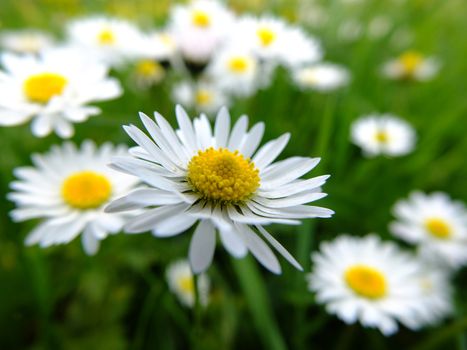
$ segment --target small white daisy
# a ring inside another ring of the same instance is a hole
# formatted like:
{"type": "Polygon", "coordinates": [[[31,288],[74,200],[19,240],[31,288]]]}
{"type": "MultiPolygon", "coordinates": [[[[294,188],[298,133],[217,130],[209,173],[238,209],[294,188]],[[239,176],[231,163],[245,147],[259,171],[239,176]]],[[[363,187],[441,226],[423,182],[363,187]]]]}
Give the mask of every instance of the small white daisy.
{"type": "Polygon", "coordinates": [[[135,58],[141,54],[141,45],[143,45],[143,35],[135,25],[130,22],[118,18],[102,17],[90,17],[88,18],[76,19],[68,24],[67,32],[70,45],[78,47],[85,51],[87,55],[91,56],[104,63],[113,66],[117,66],[135,58]]]}
{"type": "Polygon", "coordinates": [[[425,57],[417,51],[407,51],[399,56],[398,58],[391,60],[384,64],[382,70],[383,75],[390,79],[401,80],[408,80],[425,81],[431,79],[438,73],[440,66],[439,61],[432,57],[425,57]]]}
{"type": "Polygon", "coordinates": [[[414,148],[416,139],[416,135],[412,126],[408,123],[400,118],[390,114],[373,114],[359,118],[353,123],[351,129],[351,138],[353,143],[362,148],[364,155],[369,157],[373,157],[381,154],[389,156],[401,156],[410,153],[414,148]]]}
{"type": "Polygon", "coordinates": [[[227,35],[231,30],[233,24],[234,18],[233,14],[220,2],[213,0],[195,0],[186,5],[177,5],[172,8],[169,21],[169,31],[182,55],[187,60],[194,63],[206,63],[220,46],[227,35]]]}
{"type": "Polygon", "coordinates": [[[61,146],[53,146],[51,151],[43,155],[35,154],[32,158],[35,167],[22,167],[15,169],[14,173],[18,180],[12,182],[10,187],[13,191],[7,197],[18,206],[11,213],[12,219],[17,222],[33,219],[41,219],[40,223],[26,238],[26,245],[39,244],[43,247],[70,242],[81,233],[83,247],[87,254],[95,254],[99,247],[99,241],[105,238],[108,234],[116,233],[120,231],[128,215],[104,213],[103,207],[111,200],[125,194],[136,185],[138,179],[110,169],[108,165],[112,157],[127,155],[127,147],[121,146],[115,147],[110,144],[104,144],[98,149],[92,141],[85,141],[79,150],[71,143],[66,143],[61,146]]]}
{"type": "Polygon", "coordinates": [[[329,176],[324,176],[308,179],[298,179],[319,164],[319,158],[294,157],[273,163],[289,141],[289,133],[258,148],[264,131],[264,123],[257,123],[248,131],[248,118],[242,115],[231,129],[228,109],[222,108],[218,113],[213,130],[206,116],[202,115],[192,121],[181,107],[177,106],[176,115],[180,130],[175,131],[161,115],[155,113],[155,122],[140,112],[141,119],[150,136],[148,136],[134,125],[124,126],[125,130],[139,146],[131,151],[133,157],[120,157],[113,160],[113,168],[136,176],[151,187],[146,190],[136,191],[113,202],[105,209],[110,212],[139,208],[144,208],[145,212],[130,220],[123,230],[129,233],[139,233],[151,230],[155,236],[166,237],[180,234],[199,221],[192,238],[189,250],[189,260],[194,272],[199,273],[207,269],[212,261],[216,243],[216,231],[220,232],[220,238],[227,251],[235,257],[244,257],[249,250],[259,262],[274,273],[281,273],[281,268],[276,257],[265,240],[292,264],[301,270],[300,264],[262,226],[274,223],[299,224],[299,219],[331,216],[333,212],[329,209],[305,205],[326,195],[319,190],[329,176]]]}
{"type": "MultiPolygon", "coordinates": [[[[180,260],[170,264],[166,270],[166,278],[170,289],[177,297],[182,304],[193,309],[195,302],[195,288],[194,277],[191,270],[189,262],[186,260],[180,260]]],[[[210,280],[206,274],[200,274],[197,281],[197,285],[199,296],[200,305],[206,306],[209,300],[210,280]]]]}
{"type": "Polygon", "coordinates": [[[454,267],[459,267],[467,264],[467,210],[462,202],[454,201],[446,194],[439,192],[431,194],[426,194],[419,192],[413,192],[407,200],[401,200],[396,203],[393,210],[394,215],[397,221],[391,223],[390,229],[393,234],[413,244],[417,244],[425,250],[427,254],[436,256],[442,263],[443,261],[454,267]]]}
{"type": "Polygon", "coordinates": [[[420,286],[421,266],[414,257],[399,250],[397,246],[390,242],[383,242],[375,235],[369,235],[363,238],[341,235],[331,242],[321,244],[320,251],[312,254],[313,270],[307,277],[310,290],[315,292],[317,302],[326,305],[327,312],[334,314],[348,324],[359,322],[365,327],[377,328],[385,335],[390,335],[398,331],[398,321],[411,328],[419,328],[420,310],[426,306],[421,300],[422,293],[420,286]]]}
{"type": "Polygon", "coordinates": [[[49,135],[53,130],[59,137],[66,138],[71,137],[74,133],[73,123],[85,122],[89,117],[100,113],[100,109],[88,103],[108,100],[120,96],[122,92],[120,85],[117,80],[108,77],[108,71],[107,67],[83,57],[83,52],[69,49],[52,49],[43,52],[38,56],[17,56],[9,54],[4,54],[1,59],[5,71],[0,71],[0,126],[11,126],[25,123],[32,119],[32,132],[35,136],[42,137],[49,135]]]}
{"type": "Polygon", "coordinates": [[[137,87],[142,89],[146,89],[152,86],[161,82],[164,78],[166,74],[166,70],[161,63],[153,59],[141,59],[136,62],[133,71],[133,78],[135,83],[137,87]]]}
{"type": "Polygon", "coordinates": [[[0,47],[7,51],[24,54],[36,54],[45,49],[50,48],[54,44],[54,40],[50,34],[34,29],[22,29],[24,30],[8,31],[2,31],[0,34],[0,47]]]}
{"type": "Polygon", "coordinates": [[[210,115],[215,112],[216,112],[223,106],[228,106],[228,98],[218,86],[208,82],[201,81],[195,84],[188,82],[183,82],[179,83],[173,87],[172,96],[174,101],[178,104],[180,104],[186,108],[193,108],[200,112],[204,112],[210,115]]]}
{"type": "Polygon", "coordinates": [[[349,78],[349,74],[348,70],[341,66],[328,63],[319,64],[297,68],[293,72],[293,80],[301,89],[313,89],[324,92],[335,90],[348,84],[349,78]]]}
{"type": "Polygon", "coordinates": [[[174,39],[168,32],[162,31],[158,31],[147,34],[143,34],[140,43],[138,50],[138,54],[141,58],[150,59],[156,60],[160,62],[171,62],[173,58],[177,51],[177,47],[174,39]]]}

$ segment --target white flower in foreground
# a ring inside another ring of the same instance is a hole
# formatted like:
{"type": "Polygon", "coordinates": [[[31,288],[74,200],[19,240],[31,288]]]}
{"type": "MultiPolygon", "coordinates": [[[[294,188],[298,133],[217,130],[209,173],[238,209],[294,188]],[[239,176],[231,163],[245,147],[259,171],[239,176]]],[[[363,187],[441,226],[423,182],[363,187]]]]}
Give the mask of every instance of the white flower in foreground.
{"type": "Polygon", "coordinates": [[[112,157],[125,155],[129,152],[126,147],[122,146],[115,147],[110,144],[105,144],[98,148],[90,141],[85,141],[79,150],[71,143],[66,143],[59,147],[54,145],[49,153],[43,155],[35,154],[32,158],[35,167],[22,167],[15,169],[14,173],[18,180],[12,182],[10,187],[14,191],[7,196],[18,207],[11,212],[12,219],[17,222],[33,219],[41,219],[40,223],[26,238],[26,245],[39,244],[43,247],[70,242],[81,233],[83,247],[87,254],[95,254],[99,247],[99,241],[103,239],[109,234],[116,233],[120,231],[128,215],[104,213],[103,207],[111,200],[125,194],[136,185],[137,179],[109,168],[108,165],[112,157]]]}
{"type": "Polygon", "coordinates": [[[395,59],[388,61],[382,68],[383,75],[390,79],[401,80],[410,80],[425,81],[430,79],[436,75],[439,70],[440,66],[439,62],[434,58],[430,57],[426,57],[415,51],[407,51],[395,59]]]}
{"type": "Polygon", "coordinates": [[[182,54],[187,60],[196,63],[204,63],[208,61],[215,51],[219,48],[226,36],[230,32],[234,18],[232,13],[220,2],[212,0],[195,0],[186,5],[177,5],[172,8],[169,21],[169,31],[182,54]]]}
{"type": "Polygon", "coordinates": [[[85,122],[90,117],[100,113],[100,109],[89,105],[89,103],[107,100],[118,97],[122,93],[120,85],[117,80],[108,77],[108,71],[107,67],[84,58],[82,52],[66,49],[57,49],[43,52],[40,56],[18,56],[6,54],[1,57],[4,71],[0,71],[0,126],[11,126],[23,124],[33,119],[31,126],[32,132],[35,136],[42,137],[46,136],[53,132],[63,138],[71,137],[74,133],[73,123],[85,122]]]}
{"type": "Polygon", "coordinates": [[[365,327],[378,328],[384,335],[391,335],[398,330],[398,321],[411,328],[420,328],[420,310],[426,307],[422,295],[420,280],[421,274],[421,266],[415,258],[410,255],[399,250],[397,246],[390,242],[383,242],[375,235],[369,235],[363,238],[342,235],[331,242],[321,244],[319,252],[312,254],[313,266],[313,272],[308,275],[309,289],[316,292],[316,301],[326,305],[327,312],[334,314],[348,324],[359,322],[365,327]]]}
{"type": "Polygon", "coordinates": [[[318,64],[309,66],[301,67],[293,71],[293,79],[297,85],[303,89],[313,89],[325,92],[335,90],[348,84],[349,78],[349,74],[348,70],[341,66],[327,63],[318,64]]]}
{"type": "MultiPolygon", "coordinates": [[[[194,277],[191,270],[189,262],[186,260],[179,260],[169,265],[166,270],[166,278],[170,289],[177,297],[182,304],[190,308],[194,307],[195,301],[195,284],[194,277]]],[[[197,285],[199,296],[200,305],[207,306],[209,299],[210,280],[206,274],[200,274],[198,277],[197,285]]]]}
{"type": "Polygon", "coordinates": [[[353,123],[351,129],[351,138],[353,143],[362,148],[363,152],[366,156],[373,157],[381,154],[391,156],[403,156],[413,151],[415,145],[416,137],[414,129],[410,124],[396,116],[389,114],[374,114],[362,117],[353,123]]]}
{"type": "Polygon", "coordinates": [[[220,239],[227,251],[235,257],[244,257],[249,250],[261,264],[274,273],[281,273],[281,268],[276,257],[265,240],[298,269],[302,269],[295,260],[262,226],[274,223],[299,224],[299,219],[319,217],[330,217],[333,213],[330,209],[305,205],[326,195],[319,190],[329,176],[321,176],[309,179],[298,179],[319,164],[319,158],[294,157],[273,163],[287,144],[290,134],[285,134],[258,149],[264,130],[264,123],[257,123],[248,131],[248,117],[241,116],[231,129],[229,112],[224,108],[218,113],[213,131],[206,116],[202,115],[192,121],[181,107],[177,105],[176,114],[180,129],[176,133],[160,114],[155,113],[155,122],[140,112],[141,119],[150,136],[148,136],[134,125],[124,126],[125,130],[139,146],[131,151],[134,157],[118,157],[113,160],[113,167],[134,175],[149,185],[149,189],[138,190],[113,202],[105,210],[109,212],[145,208],[145,212],[129,221],[123,229],[129,233],[152,231],[156,237],[166,237],[180,234],[199,221],[192,238],[189,250],[189,260],[194,272],[198,273],[207,269],[212,261],[216,243],[216,231],[220,232],[220,239]]]}
{"type": "Polygon", "coordinates": [[[194,108],[198,111],[211,114],[218,111],[223,106],[228,105],[228,98],[217,85],[207,82],[199,82],[195,84],[187,82],[182,82],[174,86],[172,94],[173,100],[177,103],[182,105],[187,108],[194,108]]]}
{"type": "Polygon", "coordinates": [[[34,54],[38,53],[43,50],[52,46],[54,42],[53,38],[47,33],[38,30],[30,29],[22,29],[24,30],[8,31],[4,31],[0,33],[0,47],[7,51],[18,53],[25,53],[34,54]]]}
{"type": "Polygon", "coordinates": [[[118,18],[102,17],[91,17],[73,20],[69,23],[67,29],[68,38],[71,45],[76,46],[85,51],[87,55],[104,63],[113,66],[117,66],[135,58],[141,56],[141,45],[144,45],[144,36],[135,25],[130,22],[118,18]]]}
{"type": "Polygon", "coordinates": [[[448,264],[453,267],[459,267],[467,264],[467,210],[463,203],[451,200],[447,194],[438,192],[429,195],[419,192],[413,192],[407,200],[401,200],[396,203],[393,210],[394,215],[397,220],[390,225],[390,229],[393,234],[410,243],[419,245],[429,255],[437,257],[440,261],[448,264]]]}

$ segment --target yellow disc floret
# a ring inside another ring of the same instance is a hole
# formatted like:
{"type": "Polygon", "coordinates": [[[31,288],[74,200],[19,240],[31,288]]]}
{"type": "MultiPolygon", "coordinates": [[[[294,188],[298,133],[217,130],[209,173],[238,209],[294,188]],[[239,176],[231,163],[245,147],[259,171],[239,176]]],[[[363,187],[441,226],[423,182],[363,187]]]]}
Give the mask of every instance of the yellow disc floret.
{"type": "Polygon", "coordinates": [[[404,71],[407,76],[412,76],[420,66],[422,64],[423,60],[423,56],[417,52],[413,51],[409,51],[399,56],[399,61],[403,67],[404,71]]]}
{"type": "Polygon", "coordinates": [[[212,93],[209,91],[205,89],[198,89],[196,92],[195,96],[195,100],[197,105],[202,106],[208,105],[212,102],[213,98],[212,93]]]}
{"type": "Polygon", "coordinates": [[[192,22],[195,26],[203,28],[205,28],[209,26],[211,22],[209,15],[204,11],[200,10],[194,10],[192,14],[192,22]]]}
{"type": "Polygon", "coordinates": [[[73,174],[66,178],[62,185],[61,192],[63,200],[71,207],[79,209],[89,209],[98,208],[109,200],[112,192],[112,186],[109,180],[104,176],[98,173],[91,171],[81,171],[73,174]]]}
{"type": "Polygon", "coordinates": [[[387,292],[387,284],[385,276],[378,270],[366,265],[355,265],[345,270],[344,277],[345,281],[350,288],[358,295],[369,299],[379,299],[385,296],[387,292]]]}
{"type": "Polygon", "coordinates": [[[97,39],[99,44],[103,46],[107,46],[115,44],[116,40],[115,35],[112,30],[108,29],[102,29],[98,34],[97,39]]]}
{"type": "Polygon", "coordinates": [[[223,148],[216,149],[210,148],[204,151],[200,151],[189,161],[187,180],[193,187],[194,191],[198,193],[204,198],[208,200],[227,202],[240,202],[249,198],[257,189],[260,183],[259,171],[250,159],[245,159],[238,151],[232,152],[223,148]]]}
{"type": "Polygon", "coordinates": [[[187,275],[179,278],[178,283],[180,290],[184,292],[185,293],[190,293],[188,294],[194,293],[194,279],[191,275],[187,275]]]}
{"type": "Polygon", "coordinates": [[[430,218],[425,221],[425,227],[428,232],[433,236],[440,239],[448,239],[451,235],[451,231],[452,231],[450,226],[445,220],[438,218],[430,218]]]}
{"type": "Polygon", "coordinates": [[[378,143],[382,143],[384,144],[388,142],[389,140],[389,136],[387,132],[385,131],[379,130],[381,131],[377,131],[375,135],[375,138],[378,143]]]}
{"type": "Polygon", "coordinates": [[[164,68],[156,61],[148,59],[144,59],[144,60],[139,61],[136,66],[136,72],[139,76],[146,77],[158,77],[164,74],[164,68]]]}
{"type": "Polygon", "coordinates": [[[30,76],[24,81],[23,86],[24,93],[29,100],[34,102],[43,103],[47,103],[53,96],[62,94],[64,89],[67,84],[67,79],[63,76],[59,74],[53,73],[46,72],[42,73],[36,74],[30,76]]]}
{"type": "Polygon", "coordinates": [[[248,69],[249,63],[248,59],[244,57],[232,57],[228,62],[228,66],[231,71],[235,73],[243,73],[248,69]]]}
{"type": "Polygon", "coordinates": [[[257,35],[260,41],[261,45],[266,47],[272,44],[276,39],[276,33],[269,28],[265,27],[264,27],[257,29],[257,35]]]}

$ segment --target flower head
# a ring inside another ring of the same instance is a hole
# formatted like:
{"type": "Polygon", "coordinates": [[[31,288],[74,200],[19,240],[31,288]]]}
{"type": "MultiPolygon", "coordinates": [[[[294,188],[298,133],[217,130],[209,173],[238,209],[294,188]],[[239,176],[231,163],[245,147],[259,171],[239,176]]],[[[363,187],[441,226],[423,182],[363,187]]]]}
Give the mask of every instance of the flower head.
{"type": "Polygon", "coordinates": [[[440,67],[439,63],[436,59],[429,57],[425,57],[420,53],[416,51],[408,51],[401,54],[398,58],[388,61],[383,67],[383,74],[390,79],[401,80],[410,80],[425,81],[431,79],[438,72],[440,67]]]}
{"type": "Polygon", "coordinates": [[[24,30],[10,31],[3,31],[0,36],[0,46],[6,51],[10,51],[15,53],[28,54],[36,54],[45,49],[49,48],[53,45],[54,41],[52,37],[47,33],[38,30],[28,29],[22,29],[24,30]]]}
{"type": "Polygon", "coordinates": [[[347,84],[349,80],[349,74],[348,70],[338,65],[325,63],[296,68],[293,73],[293,78],[296,84],[303,89],[313,89],[325,92],[337,89],[347,84]]]}

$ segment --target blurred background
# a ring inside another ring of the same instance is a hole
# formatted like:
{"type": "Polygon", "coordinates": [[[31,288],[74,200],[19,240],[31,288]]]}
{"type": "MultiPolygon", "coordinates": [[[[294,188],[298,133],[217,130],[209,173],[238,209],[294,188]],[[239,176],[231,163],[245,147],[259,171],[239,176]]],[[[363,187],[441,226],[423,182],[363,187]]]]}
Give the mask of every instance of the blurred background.
{"type": "MultiPolygon", "coordinates": [[[[236,13],[273,14],[301,26],[320,40],[325,51],[325,59],[346,66],[351,75],[350,84],[342,90],[325,94],[301,90],[291,85],[287,74],[279,69],[270,87],[235,103],[230,110],[234,119],[245,113],[254,121],[266,121],[266,139],[277,137],[286,131],[292,132],[292,140],[281,157],[296,155],[323,157],[313,175],[332,174],[324,190],[330,195],[319,204],[337,212],[332,219],[307,221],[299,228],[274,225],[274,232],[309,272],[311,251],[316,250],[320,242],[344,232],[359,236],[373,231],[390,240],[387,226],[391,219],[390,207],[413,189],[444,191],[463,201],[467,201],[467,121],[467,40],[467,2],[463,0],[285,0],[281,1],[239,0],[226,2],[236,13]],[[349,141],[350,123],[361,115],[373,112],[391,112],[408,120],[418,132],[417,152],[406,157],[365,159],[349,141]],[[435,56],[442,62],[441,70],[434,80],[420,84],[398,83],[381,78],[379,70],[383,62],[409,49],[435,56]]],[[[83,254],[79,239],[67,245],[45,249],[23,246],[24,237],[36,223],[13,224],[7,215],[14,205],[5,199],[15,166],[29,165],[31,152],[46,152],[52,144],[62,143],[55,135],[41,140],[30,136],[29,125],[12,128],[0,128],[0,213],[0,349],[187,349],[196,344],[199,349],[395,349],[467,349],[467,271],[461,270],[455,277],[455,314],[439,326],[415,332],[404,329],[390,338],[383,337],[378,331],[365,329],[357,325],[347,326],[314,303],[313,296],[307,289],[304,274],[283,263],[284,271],[280,276],[271,275],[249,257],[243,260],[232,259],[223,249],[218,249],[209,274],[211,281],[210,303],[204,314],[202,328],[193,330],[193,312],[180,304],[168,289],[164,274],[167,264],[186,255],[190,235],[157,240],[149,234],[131,236],[120,234],[107,238],[96,256],[90,257],[83,254]]],[[[64,26],[70,19],[91,14],[109,14],[132,20],[142,28],[164,27],[172,1],[125,0],[0,0],[0,29],[40,28],[61,39],[64,26]]],[[[174,121],[174,106],[167,84],[162,83],[147,90],[127,89],[123,98],[101,104],[103,115],[76,126],[75,142],[90,138],[99,143],[109,140],[130,144],[120,125],[132,122],[138,125],[137,111],[151,113],[155,110],[174,121]]],[[[114,72],[124,85],[132,72],[114,72]]]]}

